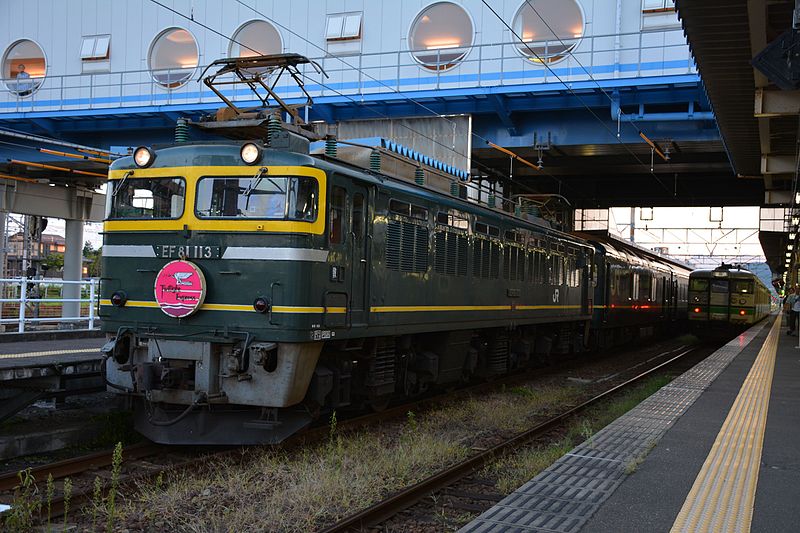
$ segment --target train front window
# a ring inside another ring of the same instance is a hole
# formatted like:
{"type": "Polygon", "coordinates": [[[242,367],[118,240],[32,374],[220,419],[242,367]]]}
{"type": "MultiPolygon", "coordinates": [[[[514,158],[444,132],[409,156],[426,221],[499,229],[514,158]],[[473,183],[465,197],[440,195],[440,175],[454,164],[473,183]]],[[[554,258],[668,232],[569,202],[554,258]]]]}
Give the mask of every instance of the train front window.
{"type": "Polygon", "coordinates": [[[718,280],[714,279],[716,280],[712,280],[711,287],[711,293],[722,293],[727,294],[729,290],[729,282],[726,280],[718,280]]]}
{"type": "Polygon", "coordinates": [[[186,186],[184,178],[125,178],[118,180],[114,180],[108,206],[107,218],[113,220],[136,219],[176,219],[181,217],[184,209],[185,193],[186,186]]]}
{"type": "Polygon", "coordinates": [[[753,293],[753,282],[747,281],[735,281],[734,284],[734,288],[733,292],[741,294],[753,293]]]}
{"type": "Polygon", "coordinates": [[[696,278],[690,280],[690,290],[695,291],[708,291],[708,279],[702,279],[696,278]]]}
{"type": "Polygon", "coordinates": [[[272,176],[259,171],[254,177],[215,176],[200,178],[197,189],[196,211],[199,218],[239,218],[313,221],[317,219],[318,205],[318,185],[316,179],[309,177],[272,176]]]}

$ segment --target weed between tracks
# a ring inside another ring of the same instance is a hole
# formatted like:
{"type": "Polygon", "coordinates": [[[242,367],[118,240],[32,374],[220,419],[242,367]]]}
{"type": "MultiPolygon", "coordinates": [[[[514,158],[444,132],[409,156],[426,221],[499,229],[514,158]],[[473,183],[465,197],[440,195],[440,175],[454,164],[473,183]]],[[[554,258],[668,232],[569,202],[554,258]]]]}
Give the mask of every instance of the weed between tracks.
{"type": "Polygon", "coordinates": [[[200,474],[182,474],[164,481],[163,489],[150,484],[141,487],[138,494],[130,495],[118,510],[118,523],[133,531],[169,529],[194,532],[217,531],[310,531],[348,515],[469,456],[475,446],[486,446],[529,427],[533,418],[545,416],[578,399],[580,388],[553,386],[536,389],[516,387],[507,391],[469,399],[423,413],[409,413],[406,421],[351,433],[339,433],[332,420],[329,441],[298,452],[250,449],[243,461],[234,459],[211,465],[200,474]]]}
{"type": "MultiPolygon", "coordinates": [[[[565,436],[561,439],[551,443],[524,449],[518,453],[508,456],[488,467],[483,474],[495,477],[497,490],[504,494],[510,493],[548,467],[559,458],[579,444],[587,440],[591,441],[594,434],[617,418],[633,408],[672,380],[670,376],[656,376],[645,381],[637,387],[599,405],[590,409],[572,421],[569,425],[565,436]]],[[[644,456],[655,446],[654,442],[644,454],[626,467],[626,474],[632,474],[644,460],[644,456]]]]}
{"type": "MultiPolygon", "coordinates": [[[[202,472],[169,475],[141,485],[138,490],[119,493],[112,489],[105,499],[96,486],[94,501],[83,512],[70,511],[70,518],[78,523],[77,531],[115,530],[142,531],[276,531],[283,532],[310,531],[336,521],[471,455],[473,449],[485,448],[527,428],[540,420],[579,402],[586,392],[577,386],[548,386],[540,387],[515,387],[485,396],[475,397],[422,413],[409,413],[406,421],[349,433],[340,431],[332,418],[328,441],[293,452],[267,448],[249,448],[243,456],[207,464],[202,472]]],[[[484,472],[503,494],[511,492],[576,445],[667,383],[669,378],[654,378],[627,394],[591,410],[574,420],[565,434],[552,444],[530,448],[496,462],[484,472]]],[[[439,524],[449,530],[464,524],[473,515],[462,513],[445,517],[444,510],[439,524]]],[[[40,509],[26,509],[21,526],[40,509]]],[[[27,490],[35,497],[37,488],[31,484],[27,490]]]]}

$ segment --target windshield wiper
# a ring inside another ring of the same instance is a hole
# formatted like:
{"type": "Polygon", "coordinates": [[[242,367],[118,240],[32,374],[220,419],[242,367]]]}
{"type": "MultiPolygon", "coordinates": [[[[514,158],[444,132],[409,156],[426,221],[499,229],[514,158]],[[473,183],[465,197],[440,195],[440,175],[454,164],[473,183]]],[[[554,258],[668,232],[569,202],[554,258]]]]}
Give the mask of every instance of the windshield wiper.
{"type": "Polygon", "coordinates": [[[252,178],[250,183],[243,193],[243,196],[249,197],[262,181],[264,176],[268,171],[267,167],[261,167],[255,176],[252,178]]]}
{"type": "Polygon", "coordinates": [[[129,170],[124,174],[122,179],[118,182],[118,184],[114,189],[112,193],[112,198],[115,198],[128,178],[129,176],[133,175],[134,171],[133,170],[129,170]]]}

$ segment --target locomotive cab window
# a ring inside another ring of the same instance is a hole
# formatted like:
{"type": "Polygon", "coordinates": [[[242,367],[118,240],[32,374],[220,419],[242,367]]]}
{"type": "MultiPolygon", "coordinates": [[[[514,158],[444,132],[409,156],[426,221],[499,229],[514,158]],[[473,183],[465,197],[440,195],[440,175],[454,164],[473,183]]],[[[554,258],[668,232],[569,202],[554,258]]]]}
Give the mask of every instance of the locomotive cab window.
{"type": "Polygon", "coordinates": [[[177,219],[183,215],[186,187],[185,180],[181,178],[125,178],[118,180],[113,180],[113,190],[109,196],[107,218],[111,220],[140,219],[177,219]]]}
{"type": "Polygon", "coordinates": [[[252,177],[236,177],[226,176],[201,178],[198,182],[196,211],[199,218],[240,218],[263,219],[294,220],[312,222],[317,219],[318,205],[318,185],[316,179],[308,177],[278,177],[260,173],[252,177]]]}
{"type": "Polygon", "coordinates": [[[690,280],[690,290],[695,291],[704,291],[708,290],[708,279],[703,279],[695,278],[690,280]]]}

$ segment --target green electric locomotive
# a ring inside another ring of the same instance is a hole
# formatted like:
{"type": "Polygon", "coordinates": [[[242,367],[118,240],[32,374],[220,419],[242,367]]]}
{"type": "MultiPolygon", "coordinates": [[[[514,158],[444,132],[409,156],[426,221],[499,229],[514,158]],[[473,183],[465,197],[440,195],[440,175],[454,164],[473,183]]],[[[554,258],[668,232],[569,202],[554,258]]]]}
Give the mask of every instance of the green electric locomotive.
{"type": "Polygon", "coordinates": [[[169,443],[250,443],[279,441],[306,425],[320,412],[355,404],[380,408],[395,399],[481,377],[503,374],[539,358],[586,349],[590,318],[590,272],[595,249],[586,242],[540,224],[436,189],[436,180],[457,181],[458,172],[430,160],[415,164],[427,170],[425,185],[401,177],[392,177],[392,166],[410,161],[398,148],[372,150],[373,170],[359,167],[338,157],[308,155],[308,141],[285,131],[267,146],[256,142],[185,143],[159,148],[142,148],[112,163],[103,249],[102,316],[108,336],[106,373],[110,385],[136,398],[136,428],[154,441],[169,443]],[[383,171],[373,166],[384,157],[383,171]]]}
{"type": "Polygon", "coordinates": [[[690,274],[689,295],[689,318],[691,330],[699,336],[704,337],[734,334],[764,319],[771,312],[771,298],[769,290],[759,277],[747,270],[724,264],[712,270],[707,269],[695,270],[690,274]]]}
{"type": "MultiPolygon", "coordinates": [[[[105,373],[109,386],[133,398],[137,430],[156,442],[179,444],[239,444],[280,442],[325,413],[354,406],[379,409],[396,400],[512,372],[535,362],[647,335],[666,322],[679,320],[686,307],[677,290],[682,268],[654,257],[633,257],[556,230],[539,217],[495,207],[491,197],[469,198],[462,183],[467,173],[380,138],[355,143],[332,140],[310,147],[310,140],[322,137],[272,90],[287,71],[303,93],[298,66],[315,63],[295,54],[219,59],[203,82],[229,106],[196,126],[217,137],[265,140],[186,142],[160,147],[141,147],[110,165],[104,233],[101,314],[107,335],[105,373]],[[231,83],[261,88],[293,119],[285,125],[268,108],[242,109],[227,98],[231,83]],[[632,281],[635,293],[618,288],[617,280],[632,281]]],[[[176,139],[187,139],[186,123],[181,123],[176,139]]]]}

